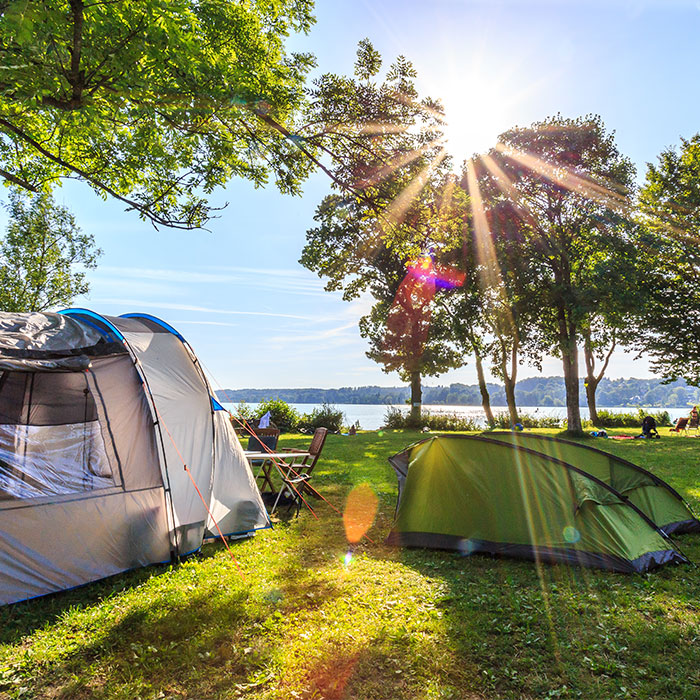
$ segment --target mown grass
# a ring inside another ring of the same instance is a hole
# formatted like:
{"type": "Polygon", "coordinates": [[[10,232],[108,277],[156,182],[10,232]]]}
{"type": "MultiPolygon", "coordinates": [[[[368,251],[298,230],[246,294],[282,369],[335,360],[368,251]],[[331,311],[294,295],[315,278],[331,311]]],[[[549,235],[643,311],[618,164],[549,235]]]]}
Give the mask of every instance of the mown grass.
{"type": "MultiPolygon", "coordinates": [[[[534,563],[430,551],[392,549],[383,545],[395,509],[395,477],[385,458],[422,436],[415,432],[364,433],[354,437],[330,436],[315,475],[315,486],[341,509],[352,486],[369,482],[378,497],[378,515],[367,540],[353,548],[350,562],[343,521],[323,502],[311,501],[319,520],[306,511],[231,547],[245,572],[244,582],[221,545],[215,543],[181,565],[144,569],[57,595],[0,609],[0,698],[194,698],[309,699],[550,698],[700,698],[700,570],[692,565],[668,568],[640,577],[561,566],[535,567],[534,563]]],[[[700,439],[664,437],[661,441],[594,441],[597,445],[641,464],[668,480],[700,511],[700,439]]],[[[700,563],[700,536],[686,535],[679,539],[686,554],[700,563]]],[[[302,446],[309,437],[285,436],[282,444],[302,446]]]]}

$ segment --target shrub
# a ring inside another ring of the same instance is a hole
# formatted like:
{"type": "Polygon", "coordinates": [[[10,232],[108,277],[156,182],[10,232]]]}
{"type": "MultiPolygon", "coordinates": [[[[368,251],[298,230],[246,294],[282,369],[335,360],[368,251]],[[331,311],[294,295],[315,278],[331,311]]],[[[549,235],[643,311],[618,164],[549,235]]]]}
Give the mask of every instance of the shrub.
{"type": "Polygon", "coordinates": [[[245,401],[241,401],[237,406],[235,412],[236,417],[242,421],[247,421],[256,418],[255,411],[245,401]]]}
{"type": "Polygon", "coordinates": [[[400,429],[405,427],[405,419],[406,417],[402,411],[397,407],[389,405],[386,409],[382,427],[386,429],[400,429]]]}
{"type": "Polygon", "coordinates": [[[320,408],[316,408],[309,414],[304,414],[301,418],[297,426],[300,431],[304,432],[306,431],[311,432],[317,428],[323,427],[327,428],[330,432],[341,432],[345,420],[345,416],[343,412],[333,405],[324,402],[320,408]]]}
{"type": "Polygon", "coordinates": [[[421,419],[421,424],[428,427],[430,430],[439,431],[476,431],[481,430],[481,425],[471,417],[458,415],[459,414],[435,413],[425,412],[421,419]]]}
{"type": "MultiPolygon", "coordinates": [[[[525,428],[558,428],[562,427],[562,419],[552,416],[536,416],[529,414],[519,414],[519,423],[525,428]]],[[[512,427],[510,415],[503,412],[494,415],[495,425],[496,428],[510,430],[512,427]]]]}
{"type": "Polygon", "coordinates": [[[650,412],[640,408],[636,413],[614,413],[604,409],[597,411],[598,415],[597,427],[605,427],[640,428],[643,418],[648,415],[654,418],[658,426],[670,426],[672,423],[668,411],[650,412]]]}
{"type": "Polygon", "coordinates": [[[271,416],[271,420],[282,431],[292,431],[296,429],[300,420],[300,416],[299,412],[284,401],[279,399],[269,399],[259,404],[254,410],[244,402],[239,402],[236,412],[238,418],[242,420],[248,420],[261,418],[266,413],[270,410],[271,416]]]}
{"type": "Polygon", "coordinates": [[[480,425],[472,418],[455,414],[423,412],[418,424],[411,420],[410,413],[405,413],[395,406],[387,406],[384,420],[383,429],[413,429],[426,427],[431,430],[438,431],[475,431],[480,430],[480,425]]]}

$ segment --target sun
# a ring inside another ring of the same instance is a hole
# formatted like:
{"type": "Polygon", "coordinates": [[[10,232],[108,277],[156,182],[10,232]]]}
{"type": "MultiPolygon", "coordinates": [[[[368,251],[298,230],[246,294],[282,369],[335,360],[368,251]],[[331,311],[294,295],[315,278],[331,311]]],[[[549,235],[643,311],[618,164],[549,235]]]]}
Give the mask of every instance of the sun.
{"type": "Polygon", "coordinates": [[[509,127],[503,127],[504,119],[496,104],[480,99],[472,99],[469,95],[456,92],[444,98],[444,103],[446,115],[446,122],[444,126],[445,146],[457,165],[476,154],[486,152],[497,143],[499,134],[509,127]]]}
{"type": "Polygon", "coordinates": [[[440,98],[444,107],[446,123],[444,129],[447,150],[458,165],[474,155],[486,152],[497,144],[499,135],[511,128],[526,121],[552,78],[548,74],[533,78],[524,76],[512,65],[488,68],[494,61],[475,60],[461,71],[452,66],[443,73],[431,76],[430,84],[426,84],[427,92],[440,98]]]}

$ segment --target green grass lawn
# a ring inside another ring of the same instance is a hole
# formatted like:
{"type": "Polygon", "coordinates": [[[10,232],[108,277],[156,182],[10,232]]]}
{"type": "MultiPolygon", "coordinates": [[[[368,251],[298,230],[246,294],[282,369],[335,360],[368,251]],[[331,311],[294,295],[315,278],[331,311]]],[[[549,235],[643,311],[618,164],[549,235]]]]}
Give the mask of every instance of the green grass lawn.
{"type": "MultiPolygon", "coordinates": [[[[700,699],[700,570],[694,566],[669,567],[647,575],[623,575],[586,569],[432,551],[390,549],[383,545],[395,508],[396,480],[385,458],[423,436],[411,432],[330,436],[314,477],[315,486],[340,509],[353,486],[368,482],[378,497],[378,513],[369,535],[374,540],[354,547],[351,560],[342,519],[324,502],[311,501],[319,520],[306,511],[231,547],[246,574],[244,582],[221,544],[206,545],[201,554],[177,566],[151,567],[53,596],[0,609],[0,698],[141,698],[362,699],[475,698],[700,699]]],[[[664,436],[660,441],[590,442],[650,469],[679,489],[700,512],[700,439],[664,436]]],[[[681,549],[700,564],[700,534],[679,537],[681,549]]],[[[285,435],[279,446],[304,446],[309,437],[285,435]]]]}

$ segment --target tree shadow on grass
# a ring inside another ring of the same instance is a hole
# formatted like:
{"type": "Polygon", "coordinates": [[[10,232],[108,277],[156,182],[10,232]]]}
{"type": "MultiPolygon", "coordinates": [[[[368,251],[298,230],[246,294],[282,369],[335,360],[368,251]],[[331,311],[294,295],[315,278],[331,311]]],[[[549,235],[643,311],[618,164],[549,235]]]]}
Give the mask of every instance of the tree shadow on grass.
{"type": "Polygon", "coordinates": [[[473,670],[466,672],[462,669],[453,674],[448,669],[429,678],[410,645],[384,635],[369,640],[368,644],[362,646],[350,641],[331,645],[320,657],[289,679],[280,678],[273,696],[282,700],[290,697],[315,698],[326,700],[415,700],[427,697],[451,697],[463,700],[480,700],[482,695],[464,690],[465,682],[464,676],[473,675],[473,670]]]}
{"type": "Polygon", "coordinates": [[[149,696],[215,697],[258,694],[278,676],[277,657],[284,642],[283,631],[290,615],[304,615],[332,602],[340,594],[332,579],[316,573],[330,561],[330,554],[318,554],[325,541],[322,528],[309,530],[309,540],[303,547],[288,547],[272,570],[266,573],[273,583],[268,587],[254,581],[242,586],[221,545],[208,546],[190,570],[184,569],[154,588],[145,586],[142,598],[131,591],[151,577],[138,575],[120,589],[128,595],[121,601],[117,595],[110,610],[99,609],[104,598],[93,590],[89,596],[69,597],[60,605],[49,605],[42,616],[34,610],[33,627],[18,619],[15,634],[6,636],[6,642],[15,644],[16,653],[5,676],[0,675],[0,695],[22,686],[31,689],[32,697],[96,698],[149,696]],[[41,625],[50,633],[50,647],[22,653],[22,638],[41,625]]]}
{"type": "Polygon", "coordinates": [[[56,621],[69,611],[97,606],[110,597],[139,586],[151,579],[171,572],[176,565],[167,564],[163,565],[153,565],[118,574],[74,588],[0,607],[0,643],[15,643],[36,630],[56,621]]]}
{"type": "Polygon", "coordinates": [[[143,605],[103,622],[98,630],[83,630],[82,638],[74,640],[70,652],[54,663],[46,661],[26,671],[31,672],[31,681],[25,678],[23,682],[33,688],[33,697],[107,698],[115,695],[137,697],[146,692],[155,696],[159,693],[180,695],[213,693],[222,681],[222,672],[212,673],[213,668],[224,670],[226,683],[245,683],[250,673],[266,665],[270,652],[264,645],[248,638],[246,632],[249,628],[244,592],[214,600],[209,595],[195,595],[179,601],[159,602],[157,607],[143,605]]]}
{"type": "Polygon", "coordinates": [[[455,553],[415,549],[402,551],[401,561],[413,569],[440,582],[443,592],[435,600],[443,614],[446,634],[458,658],[481,668],[482,691],[499,697],[678,698],[700,697],[700,650],[695,642],[699,619],[696,602],[700,593],[700,569],[684,566],[670,567],[645,575],[625,575],[571,566],[541,564],[476,555],[464,558],[455,553]]]}

